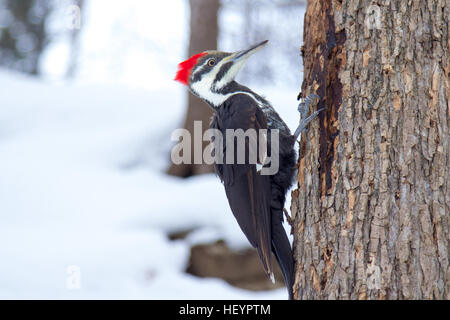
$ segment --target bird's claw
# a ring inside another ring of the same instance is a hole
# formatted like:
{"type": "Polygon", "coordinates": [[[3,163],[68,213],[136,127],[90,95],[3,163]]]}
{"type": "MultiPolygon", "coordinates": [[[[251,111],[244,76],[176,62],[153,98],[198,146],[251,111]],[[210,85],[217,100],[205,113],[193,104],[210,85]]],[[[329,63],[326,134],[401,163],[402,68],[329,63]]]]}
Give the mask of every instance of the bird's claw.
{"type": "Polygon", "coordinates": [[[310,94],[303,100],[305,101],[300,102],[299,107],[298,105],[298,110],[301,114],[302,118],[307,114],[309,107],[310,104],[314,98],[319,99],[321,98],[316,94],[310,94]]]}
{"type": "Polygon", "coordinates": [[[321,111],[325,109],[326,108],[321,108],[313,113],[313,114],[306,118],[301,120],[300,124],[296,131],[296,136],[298,137],[299,134],[305,131],[305,130],[307,126],[321,111]]]}
{"type": "Polygon", "coordinates": [[[293,227],[294,223],[294,220],[293,219],[289,214],[286,208],[283,208],[283,211],[285,215],[287,221],[290,226],[293,227]]]}
{"type": "Polygon", "coordinates": [[[313,99],[320,99],[320,97],[316,94],[310,94],[300,103],[298,107],[298,111],[300,112],[301,117],[301,121],[299,125],[294,134],[294,135],[297,139],[300,134],[300,133],[304,132],[307,126],[324,108],[322,108],[316,111],[311,115],[307,117],[308,111],[309,111],[309,107],[313,99]]]}

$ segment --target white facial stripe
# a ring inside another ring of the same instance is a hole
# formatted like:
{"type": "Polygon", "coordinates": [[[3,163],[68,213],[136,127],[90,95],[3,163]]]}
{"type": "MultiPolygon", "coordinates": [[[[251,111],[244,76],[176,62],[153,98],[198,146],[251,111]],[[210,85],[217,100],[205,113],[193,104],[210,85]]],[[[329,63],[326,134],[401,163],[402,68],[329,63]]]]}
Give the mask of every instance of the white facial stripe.
{"type": "Polygon", "coordinates": [[[218,90],[222,88],[233,80],[236,76],[239,71],[245,63],[247,59],[243,59],[233,64],[222,78],[222,79],[218,81],[215,85],[215,89],[218,90]]]}
{"type": "Polygon", "coordinates": [[[218,97],[214,98],[216,96],[224,97],[216,93],[212,92],[212,87],[217,74],[225,63],[230,59],[224,58],[208,73],[203,74],[200,80],[191,84],[191,89],[197,93],[200,97],[205,99],[209,101],[216,106],[215,102],[218,101],[218,97]]]}

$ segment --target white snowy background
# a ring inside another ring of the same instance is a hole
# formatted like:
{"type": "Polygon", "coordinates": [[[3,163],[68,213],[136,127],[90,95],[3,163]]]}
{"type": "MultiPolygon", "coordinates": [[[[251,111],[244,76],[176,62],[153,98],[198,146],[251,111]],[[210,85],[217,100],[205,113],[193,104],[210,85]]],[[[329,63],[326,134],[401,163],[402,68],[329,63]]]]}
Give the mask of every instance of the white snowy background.
{"type": "MultiPolygon", "coordinates": [[[[233,248],[245,248],[248,244],[232,215],[222,186],[216,176],[211,175],[182,180],[165,175],[171,146],[170,133],[181,125],[185,110],[186,89],[172,80],[179,62],[185,58],[189,12],[186,1],[127,1],[125,8],[122,1],[91,0],[84,16],[79,67],[80,71],[70,83],[60,80],[67,63],[67,46],[63,38],[50,47],[41,66],[46,77],[39,80],[0,69],[0,299],[287,299],[286,289],[258,292],[238,289],[219,279],[195,277],[184,273],[192,244],[223,239],[233,248]],[[168,241],[168,232],[190,227],[198,228],[186,240],[168,241]],[[79,271],[80,288],[74,288],[73,276],[79,271]]],[[[296,97],[301,79],[290,85],[280,84],[275,80],[272,85],[263,87],[247,83],[270,100],[292,129],[297,125],[296,97]]],[[[224,29],[234,17],[221,11],[220,22],[224,29]]],[[[302,28],[300,24],[296,31],[299,40],[302,28]]],[[[226,50],[236,50],[240,48],[221,47],[226,50]]],[[[294,17],[300,22],[303,13],[294,17]]]]}

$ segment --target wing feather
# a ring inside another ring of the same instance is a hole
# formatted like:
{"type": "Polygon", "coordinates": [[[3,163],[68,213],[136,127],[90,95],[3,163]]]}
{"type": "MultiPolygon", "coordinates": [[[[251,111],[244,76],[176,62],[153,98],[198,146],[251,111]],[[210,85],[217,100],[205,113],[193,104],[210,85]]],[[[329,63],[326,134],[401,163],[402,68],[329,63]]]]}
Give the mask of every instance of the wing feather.
{"type": "MultiPolygon", "coordinates": [[[[271,193],[270,176],[259,174],[256,169],[256,164],[246,163],[244,164],[228,164],[216,165],[216,171],[223,182],[230,207],[240,227],[253,247],[256,248],[263,263],[264,268],[269,275],[273,273],[271,261],[271,215],[270,211],[271,193]]],[[[231,99],[222,106],[213,120],[212,127],[217,128],[222,132],[224,139],[224,161],[226,158],[226,129],[241,129],[245,131],[249,129],[267,129],[267,121],[264,114],[253,99],[245,95],[239,95],[231,99]]],[[[247,154],[254,151],[256,155],[259,144],[267,141],[257,141],[253,143],[248,140],[245,145],[247,154]]],[[[258,134],[255,139],[260,139],[258,134]]]]}

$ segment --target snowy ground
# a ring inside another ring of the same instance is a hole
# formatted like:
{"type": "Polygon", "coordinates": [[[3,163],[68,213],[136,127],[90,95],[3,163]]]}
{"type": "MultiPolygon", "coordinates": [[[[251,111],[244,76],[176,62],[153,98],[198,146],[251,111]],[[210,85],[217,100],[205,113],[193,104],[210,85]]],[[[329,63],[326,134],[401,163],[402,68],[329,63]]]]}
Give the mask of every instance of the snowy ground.
{"type": "MultiPolygon", "coordinates": [[[[158,92],[122,87],[59,85],[41,82],[1,70],[0,142],[0,298],[113,299],[286,299],[285,289],[258,293],[237,289],[218,279],[199,279],[184,273],[191,243],[223,238],[235,248],[248,245],[229,209],[222,186],[214,175],[182,180],[168,177],[161,172],[166,166],[171,145],[170,133],[181,121],[184,111],[185,89],[176,83],[158,92]],[[193,226],[200,228],[186,240],[172,242],[167,239],[167,232],[193,226]],[[80,289],[72,288],[80,275],[80,289]],[[71,265],[81,272],[72,273],[71,265]]],[[[293,129],[297,122],[295,91],[261,89],[279,110],[293,129]]]]}

